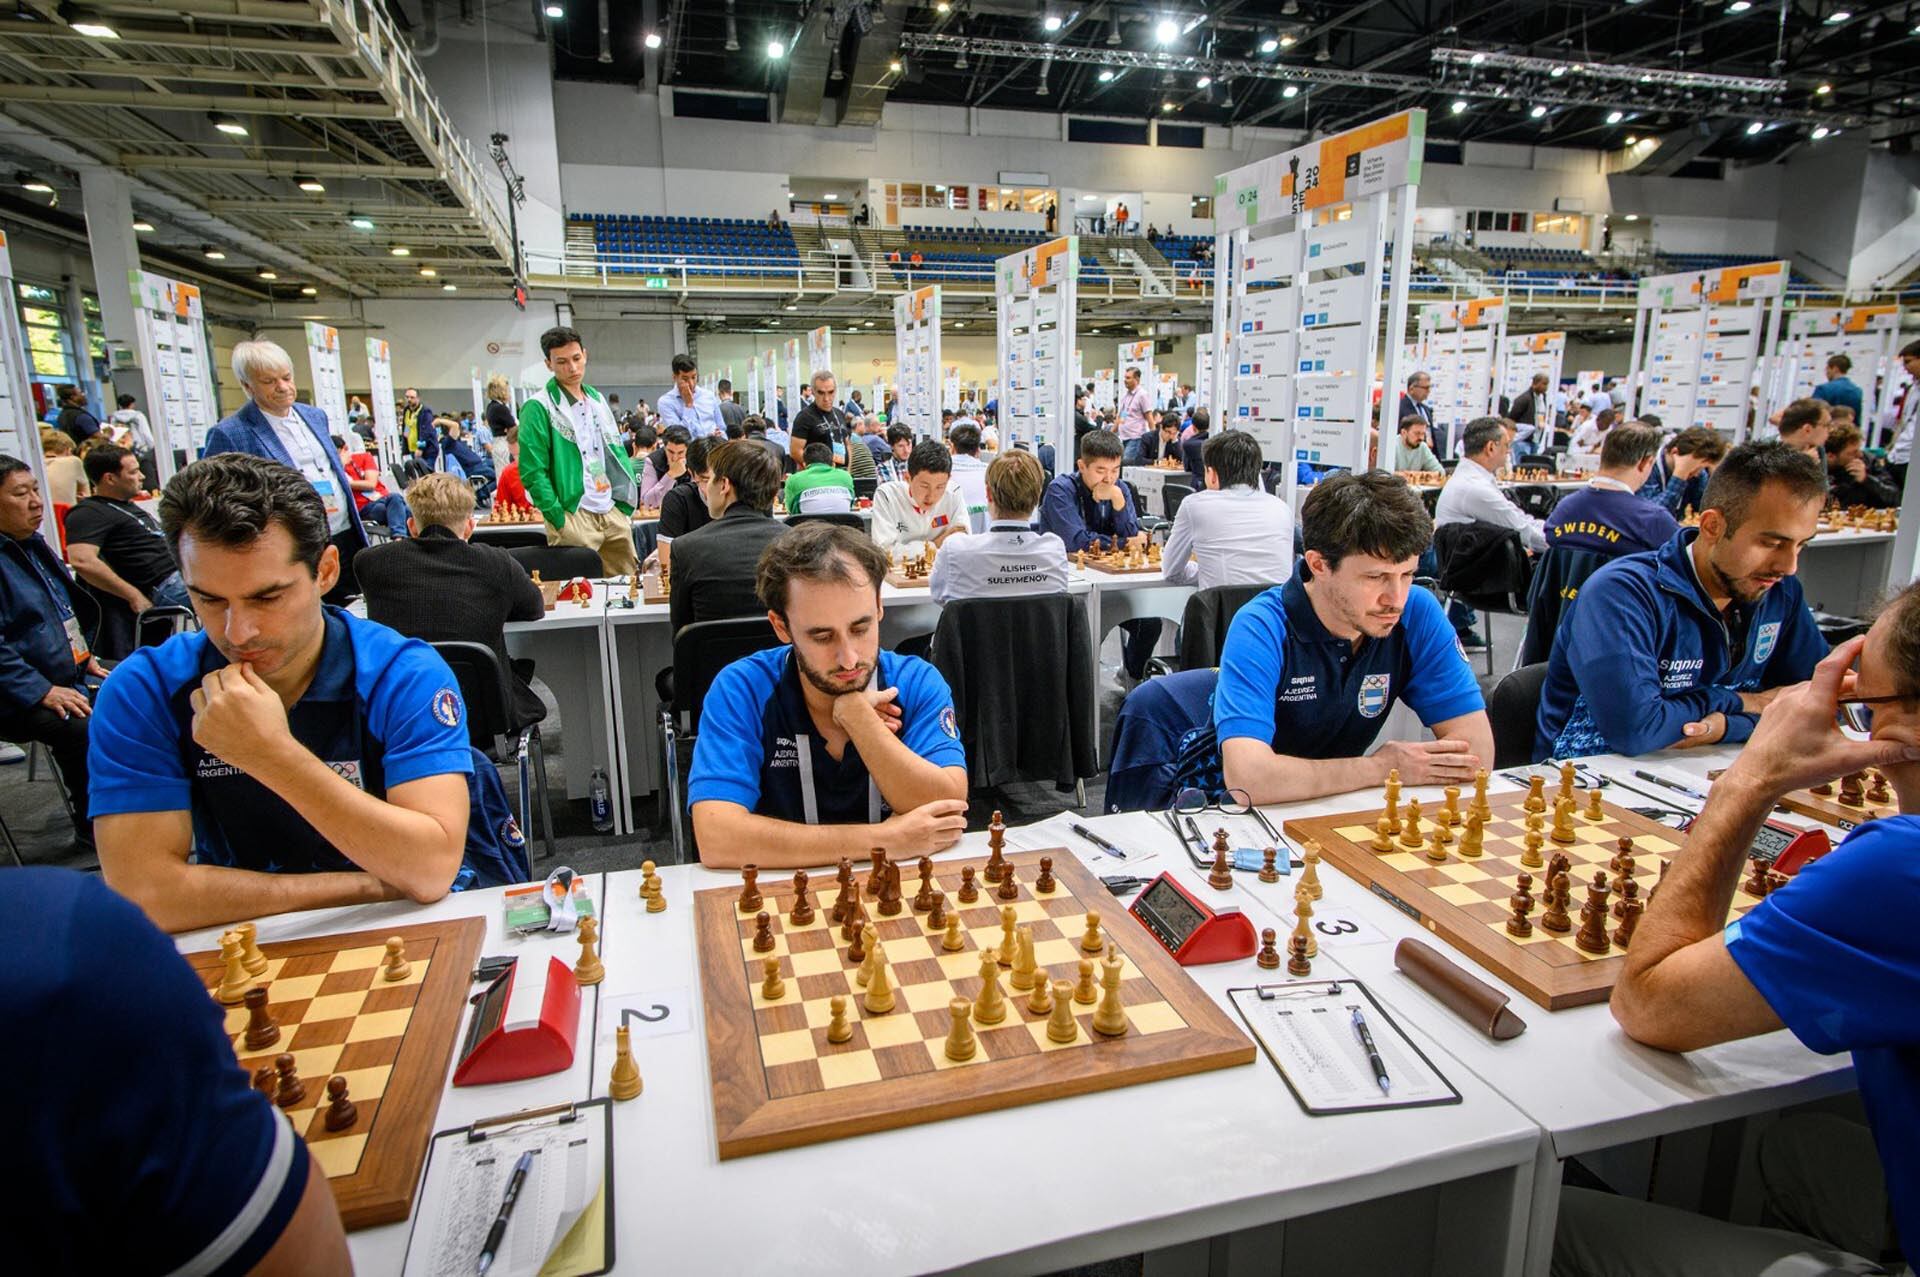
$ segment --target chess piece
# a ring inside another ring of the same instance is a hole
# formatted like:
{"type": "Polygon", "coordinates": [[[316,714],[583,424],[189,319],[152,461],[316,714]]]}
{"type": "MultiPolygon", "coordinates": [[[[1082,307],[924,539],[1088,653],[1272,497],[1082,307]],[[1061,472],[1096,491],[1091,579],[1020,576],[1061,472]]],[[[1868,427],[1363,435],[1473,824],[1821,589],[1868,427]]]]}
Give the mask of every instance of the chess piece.
{"type": "Polygon", "coordinates": [[[1562,845],[1572,844],[1577,837],[1573,821],[1574,801],[1570,795],[1563,794],[1555,799],[1553,827],[1550,836],[1553,841],[1562,845]]]}
{"type": "MultiPolygon", "coordinates": [[[[854,888],[849,878],[843,876],[839,882],[839,890],[829,914],[830,921],[834,924],[844,925],[851,908],[850,892],[854,888]]],[[[842,860],[843,866],[848,862],[842,860]]]]}
{"type": "Polygon", "coordinates": [[[1639,898],[1638,881],[1630,876],[1624,879],[1615,892],[1616,897],[1611,912],[1615,920],[1624,920],[1628,910],[1635,907],[1644,907],[1644,903],[1639,898]]]}
{"type": "Polygon", "coordinates": [[[654,861],[643,861],[641,868],[643,875],[641,893],[646,901],[645,912],[664,912],[667,907],[662,885],[654,861]]]}
{"type": "Polygon", "coordinates": [[[1644,903],[1636,898],[1629,898],[1623,902],[1624,907],[1619,926],[1614,930],[1613,943],[1623,950],[1628,949],[1639,918],[1644,910],[1644,903]]]}
{"type": "Polygon", "coordinates": [[[975,868],[971,865],[963,867],[961,884],[958,891],[958,901],[962,904],[973,904],[978,898],[979,893],[975,878],[975,868]]]}
{"type": "Polygon", "coordinates": [[[857,985],[864,988],[869,986],[876,971],[884,962],[875,927],[870,924],[862,927],[861,946],[861,966],[855,977],[857,985]]]}
{"type": "Polygon", "coordinates": [[[1398,803],[1401,784],[1397,769],[1390,769],[1385,783],[1383,816],[1388,826],[1387,832],[1396,835],[1400,832],[1401,819],[1398,808],[1398,803]]]}
{"type": "Polygon", "coordinates": [[[1605,872],[1597,872],[1588,890],[1587,898],[1581,909],[1581,923],[1574,940],[1576,946],[1585,952],[1602,955],[1609,953],[1610,941],[1605,929],[1609,891],[1605,872]]]}
{"type": "MultiPolygon", "coordinates": [[[[1048,1021],[1047,1036],[1051,1042],[1066,1044],[1076,1041],[1079,1035],[1078,1025],[1072,1007],[1078,996],[1073,983],[1065,980],[1054,982],[1052,992],[1052,1010],[1048,1021]]],[[[1082,961],[1082,981],[1089,986],[1089,996],[1086,1001],[1092,1001],[1090,983],[1091,963],[1082,961]]]]}
{"type": "Polygon", "coordinates": [[[1261,934],[1261,946],[1256,956],[1257,965],[1261,968],[1270,970],[1280,968],[1282,960],[1276,944],[1277,934],[1274,928],[1264,928],[1261,934]]]}
{"type": "Polygon", "coordinates": [[[1490,804],[1487,797],[1488,773],[1484,768],[1476,771],[1474,779],[1474,792],[1469,808],[1469,815],[1478,815],[1484,824],[1492,819],[1490,804]]]}
{"type": "Polygon", "coordinates": [[[919,884],[911,905],[915,912],[925,913],[931,910],[934,901],[933,866],[930,856],[922,856],[919,860],[919,884]]]}
{"type": "Polygon", "coordinates": [[[796,927],[803,927],[812,923],[815,917],[815,910],[809,895],[809,874],[804,869],[795,871],[793,878],[794,899],[788,918],[789,923],[796,927]]]}
{"type": "Polygon", "coordinates": [[[245,1049],[250,1052],[262,1051],[276,1043],[281,1038],[281,1030],[268,1009],[268,989],[262,985],[247,989],[242,998],[250,1016],[242,1039],[245,1049]]]}
{"type": "Polygon", "coordinates": [[[277,1088],[277,1076],[274,1066],[270,1063],[264,1063],[253,1071],[251,1085],[254,1090],[260,1093],[271,1103],[274,1099],[277,1088]]]}
{"type": "Polygon", "coordinates": [[[1304,937],[1308,943],[1308,956],[1317,956],[1317,939],[1311,931],[1309,920],[1313,916],[1312,901],[1303,884],[1295,889],[1295,904],[1296,924],[1292,934],[1297,937],[1304,937]]]}
{"type": "Polygon", "coordinates": [[[975,1002],[974,1017],[977,1023],[985,1025],[997,1025],[1005,1019],[1007,1014],[1007,1002],[1000,983],[999,965],[991,952],[982,952],[979,973],[982,987],[975,1002]]]}
{"type": "Polygon", "coordinates": [[[944,1053],[949,1060],[959,1062],[970,1060],[977,1054],[978,1042],[972,1026],[973,1005],[967,998],[955,997],[949,1001],[950,1019],[950,1029],[945,1044],[944,1053]]]}
{"type": "Polygon", "coordinates": [[[863,1002],[864,1009],[871,1014],[884,1014],[894,1010],[895,998],[892,986],[889,966],[875,948],[876,957],[871,976],[867,984],[863,1002]]]}
{"type": "Polygon", "coordinates": [[[1215,831],[1213,846],[1213,861],[1207,880],[1210,886],[1217,890],[1231,890],[1233,881],[1227,832],[1222,828],[1215,831]]]}
{"type": "Polygon", "coordinates": [[[842,925],[841,934],[843,942],[851,944],[863,929],[868,919],[859,897],[860,887],[856,882],[847,884],[851,893],[846,919],[842,925]]]}
{"type": "Polygon", "coordinates": [[[1311,976],[1311,965],[1308,958],[1306,941],[1298,935],[1290,937],[1289,945],[1289,959],[1287,963],[1288,973],[1296,978],[1311,976]]]}
{"type": "Polygon", "coordinates": [[[763,898],[757,886],[758,868],[753,864],[746,864],[741,867],[742,887],[737,906],[737,912],[744,914],[754,914],[762,908],[763,898]]]}
{"type": "Polygon", "coordinates": [[[763,982],[761,988],[761,996],[764,1001],[773,1002],[781,1000],[785,993],[785,983],[781,976],[780,959],[775,956],[769,956],[763,960],[763,982]]]}
{"type": "Polygon", "coordinates": [[[1034,1015],[1046,1015],[1051,1012],[1053,1003],[1051,978],[1045,970],[1038,970],[1033,981],[1033,986],[1027,1002],[1027,1010],[1034,1015]]]}
{"type": "Polygon", "coordinates": [[[989,827],[988,845],[990,855],[983,874],[989,883],[998,883],[1006,865],[1003,853],[1005,836],[1005,827],[1001,811],[997,809],[993,812],[989,827]]]}
{"type": "Polygon", "coordinates": [[[947,915],[945,932],[942,941],[942,950],[949,952],[957,952],[964,949],[965,943],[958,912],[947,915]]]}
{"type": "Polygon", "coordinates": [[[405,940],[399,936],[391,936],[385,942],[385,955],[381,972],[382,981],[397,982],[408,979],[411,974],[411,966],[405,955],[405,940]]]}
{"type": "Polygon", "coordinates": [[[1017,918],[1015,909],[1011,906],[1002,906],[1000,910],[1000,920],[1002,931],[1002,937],[995,950],[996,961],[1001,967],[1012,967],[1017,951],[1017,938],[1016,934],[1017,918]]]}
{"type": "Polygon", "coordinates": [[[1321,846],[1316,840],[1309,838],[1302,841],[1302,850],[1304,864],[1302,882],[1309,892],[1311,898],[1316,901],[1322,898],[1324,890],[1319,880],[1318,869],[1323,853],[1321,846]]]}
{"type": "Polygon", "coordinates": [[[1751,871],[1748,878],[1741,885],[1741,891],[1752,896],[1764,898],[1767,893],[1767,884],[1766,880],[1769,867],[1766,861],[1759,855],[1749,856],[1751,871]]]}
{"type": "Polygon", "coordinates": [[[604,978],[605,972],[604,965],[597,953],[597,922],[591,915],[580,919],[577,930],[577,936],[580,946],[580,955],[574,966],[574,975],[577,983],[583,986],[598,985],[604,978]]]}
{"type": "Polygon", "coordinates": [[[901,913],[903,908],[898,865],[888,862],[884,870],[877,899],[876,912],[884,917],[893,917],[901,913]]]}
{"type": "Polygon", "coordinates": [[[1512,915],[1506,922],[1506,931],[1514,937],[1523,938],[1531,935],[1533,928],[1528,916],[1531,912],[1535,902],[1530,890],[1533,882],[1532,875],[1523,872],[1518,875],[1515,892],[1509,898],[1512,915]]]}
{"type": "Polygon", "coordinates": [[[1430,861],[1441,862],[1447,860],[1448,850],[1453,841],[1452,832],[1442,813],[1436,817],[1430,841],[1427,848],[1427,856],[1430,861]]]}
{"type": "Polygon", "coordinates": [[[345,1077],[336,1075],[328,1079],[325,1089],[329,1102],[323,1124],[326,1131],[336,1133],[351,1128],[357,1120],[357,1107],[348,1097],[348,1084],[345,1077]]]}
{"type": "Polygon", "coordinates": [[[1459,855],[1465,859],[1478,859],[1484,852],[1484,829],[1483,818],[1479,812],[1470,807],[1465,828],[1459,848],[1459,855]]]}
{"type": "Polygon", "coordinates": [[[844,1044],[852,1038],[852,1026],[847,1015],[847,999],[845,995],[835,995],[830,1000],[830,1020],[826,1031],[827,1041],[831,1044],[844,1044]]]}
{"type": "Polygon", "coordinates": [[[1543,865],[1542,853],[1543,839],[1541,831],[1535,827],[1529,827],[1524,834],[1524,848],[1519,863],[1528,869],[1539,868],[1543,865]]]}
{"type": "Polygon", "coordinates": [[[281,1108],[291,1108],[304,1100],[306,1093],[304,1084],[298,1075],[294,1056],[288,1052],[275,1056],[274,1067],[277,1079],[274,1101],[281,1108]]]}
{"type": "Polygon", "coordinates": [[[1036,895],[1051,895],[1057,888],[1057,880],[1053,873],[1053,857],[1042,855],[1039,860],[1039,872],[1031,888],[1036,895]]]}
{"type": "Polygon", "coordinates": [[[1839,797],[1839,801],[1842,805],[1856,807],[1863,806],[1863,772],[1853,772],[1842,777],[1839,797]]]}
{"type": "Polygon", "coordinates": [[[1009,984],[1015,991],[1029,991],[1035,985],[1037,970],[1032,929],[1027,926],[1021,926],[1017,930],[1015,952],[1009,976],[1009,984]]]}
{"type": "Polygon", "coordinates": [[[1071,995],[1073,1001],[1082,1005],[1092,1005],[1097,997],[1093,974],[1094,968],[1093,960],[1088,959],[1080,959],[1077,965],[1077,978],[1073,985],[1071,995]]]}
{"type": "Polygon", "coordinates": [[[1449,827],[1456,827],[1462,825],[1462,817],[1458,807],[1460,792],[1458,785],[1449,785],[1444,788],[1444,804],[1442,817],[1439,823],[1449,827]]]}
{"type": "Polygon", "coordinates": [[[1528,794],[1523,804],[1523,811],[1530,813],[1544,813],[1546,806],[1544,796],[1544,778],[1537,775],[1530,777],[1528,794]]]}
{"type": "Polygon", "coordinates": [[[1603,806],[1602,791],[1596,787],[1588,790],[1588,801],[1585,814],[1588,820],[1597,821],[1605,820],[1605,814],[1603,806]]]}
{"type": "Polygon", "coordinates": [[[928,911],[928,927],[935,932],[944,930],[947,925],[946,896],[944,892],[936,892],[928,911]]]}
{"type": "Polygon", "coordinates": [[[752,944],[753,951],[757,953],[767,953],[775,948],[775,939],[771,930],[771,916],[764,909],[756,916],[756,929],[752,944]]]}
{"type": "Polygon", "coordinates": [[[1019,889],[1018,885],[1016,867],[1009,863],[1003,867],[1000,883],[995,896],[1001,901],[1013,901],[1019,899],[1019,889]]]}
{"type": "Polygon", "coordinates": [[[1277,867],[1278,848],[1273,847],[1265,847],[1262,852],[1262,867],[1258,873],[1258,881],[1269,884],[1278,882],[1280,876],[1277,867]]]}
{"type": "MultiPolygon", "coordinates": [[[[1888,780],[1879,770],[1869,772],[1871,780],[1865,796],[1866,803],[1873,805],[1888,805],[1892,797],[1888,780]]],[[[251,924],[242,924],[243,928],[251,927],[251,924]]],[[[264,970],[264,957],[261,965],[264,970]]],[[[249,964],[249,971],[254,970],[249,964]]]]}
{"type": "Polygon", "coordinates": [[[1403,826],[1398,842],[1401,847],[1419,851],[1424,842],[1420,829],[1421,811],[1418,799],[1410,799],[1407,805],[1403,826]]]}
{"type": "Polygon", "coordinates": [[[223,974],[214,996],[224,1005],[239,1005],[253,982],[244,967],[243,945],[238,935],[231,930],[221,936],[220,944],[223,963],[223,974]]]}
{"type": "Polygon", "coordinates": [[[1559,792],[1555,800],[1563,799],[1573,801],[1576,790],[1576,769],[1574,764],[1571,760],[1561,761],[1559,770],[1560,778],[1559,792]]]}
{"type": "Polygon", "coordinates": [[[877,900],[887,875],[888,855],[884,849],[874,848],[870,854],[870,870],[865,886],[865,894],[870,898],[877,900]]]}
{"type": "Polygon", "coordinates": [[[1086,928],[1079,946],[1082,951],[1096,954],[1104,951],[1105,941],[1101,929],[1100,916],[1097,911],[1088,911],[1085,916],[1086,928]]]}
{"type": "Polygon", "coordinates": [[[854,881],[854,875],[851,858],[843,857],[839,860],[836,872],[836,882],[843,887],[847,886],[854,881]]]}
{"type": "Polygon", "coordinates": [[[1394,849],[1393,832],[1393,821],[1384,811],[1375,823],[1375,835],[1370,844],[1371,849],[1377,852],[1390,852],[1394,849]]]}
{"type": "Polygon", "coordinates": [[[1103,993],[1092,1020],[1092,1026],[1096,1032],[1109,1037],[1123,1036],[1130,1028],[1121,997],[1124,964],[1117,954],[1110,952],[1102,962],[1101,982],[1103,993]]]}
{"type": "MultiPolygon", "coordinates": [[[[1629,853],[1618,853],[1612,863],[1613,875],[1610,886],[1617,898],[1624,891],[1626,884],[1633,881],[1635,869],[1634,857],[1629,853]]],[[[1616,902],[1615,917],[1619,917],[1616,902]]]]}
{"type": "Polygon", "coordinates": [[[1572,929],[1572,920],[1568,910],[1570,887],[1569,874],[1565,871],[1549,867],[1543,896],[1544,910],[1540,918],[1540,924],[1544,929],[1557,934],[1564,934],[1572,929]]]}
{"type": "Polygon", "coordinates": [[[609,1080],[608,1093],[611,1098],[617,1101],[629,1100],[641,1094],[643,1087],[642,1079],[632,1050],[629,1026],[622,1024],[616,1028],[616,1056],[609,1080]]]}
{"type": "MultiPolygon", "coordinates": [[[[242,941],[243,965],[248,975],[257,978],[265,975],[268,968],[268,959],[258,946],[256,924],[250,921],[237,924],[233,929],[242,941]]],[[[1884,781],[1876,775],[1876,783],[1884,786],[1884,781]]]]}

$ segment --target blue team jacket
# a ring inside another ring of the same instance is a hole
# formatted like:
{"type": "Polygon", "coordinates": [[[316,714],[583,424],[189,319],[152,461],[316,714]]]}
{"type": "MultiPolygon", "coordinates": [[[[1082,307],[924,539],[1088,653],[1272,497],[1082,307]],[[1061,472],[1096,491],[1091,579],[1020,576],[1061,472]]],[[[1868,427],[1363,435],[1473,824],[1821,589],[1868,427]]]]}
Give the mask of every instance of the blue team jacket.
{"type": "Polygon", "coordinates": [[[1753,605],[1740,652],[1733,652],[1728,629],[1701,592],[1689,557],[1698,529],[1686,528],[1657,550],[1622,557],[1594,572],[1574,599],[1555,640],[1538,713],[1534,759],[1575,757],[1606,752],[1635,755],[1670,746],[1682,738],[1682,726],[1717,710],[1727,716],[1726,742],[1744,741],[1751,734],[1754,718],[1742,711],[1738,693],[1804,681],[1829,648],[1813,620],[1796,577],[1784,578],[1753,605]]]}

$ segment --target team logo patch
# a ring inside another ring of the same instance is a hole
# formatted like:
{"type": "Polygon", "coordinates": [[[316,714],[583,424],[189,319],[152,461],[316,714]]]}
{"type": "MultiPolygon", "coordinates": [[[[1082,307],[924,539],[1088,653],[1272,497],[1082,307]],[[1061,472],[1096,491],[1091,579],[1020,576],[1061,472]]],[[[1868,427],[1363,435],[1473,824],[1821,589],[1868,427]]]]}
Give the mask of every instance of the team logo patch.
{"type": "Polygon", "coordinates": [[[1774,622],[1760,625],[1756,631],[1753,659],[1757,663],[1766,661],[1776,646],[1781,623],[1774,622]]]}
{"type": "Polygon", "coordinates": [[[950,706],[941,710],[940,725],[943,732],[951,738],[957,740],[959,735],[954,711],[950,706]]]}
{"type": "Polygon", "coordinates": [[[498,833],[501,843],[507,846],[517,848],[525,846],[525,839],[513,816],[509,815],[503,818],[498,828],[498,833]]]}
{"type": "Polygon", "coordinates": [[[452,728],[460,725],[462,709],[459,697],[453,689],[444,688],[435,694],[431,706],[431,711],[434,718],[446,727],[452,728]]]}
{"type": "Polygon", "coordinates": [[[1382,673],[1363,676],[1357,699],[1359,712],[1365,717],[1370,718],[1378,717],[1385,709],[1388,703],[1391,674],[1382,673]]]}

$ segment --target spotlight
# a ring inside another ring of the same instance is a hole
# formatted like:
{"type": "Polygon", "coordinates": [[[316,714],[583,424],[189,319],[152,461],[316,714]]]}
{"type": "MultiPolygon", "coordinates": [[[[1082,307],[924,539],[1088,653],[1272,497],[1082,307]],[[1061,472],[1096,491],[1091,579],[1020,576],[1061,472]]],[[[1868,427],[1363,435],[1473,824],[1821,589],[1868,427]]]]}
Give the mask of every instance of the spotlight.
{"type": "Polygon", "coordinates": [[[1049,13],[1043,19],[1043,29],[1050,33],[1058,32],[1062,26],[1062,20],[1058,15],[1049,13]]]}
{"type": "Polygon", "coordinates": [[[310,285],[304,286],[299,291],[306,296],[317,296],[318,291],[316,287],[310,285]]]}
{"type": "Polygon", "coordinates": [[[295,180],[299,190],[311,193],[323,193],[326,188],[320,180],[312,176],[297,176],[295,180]]]}
{"type": "Polygon", "coordinates": [[[937,13],[943,15],[950,13],[951,9],[951,5],[948,0],[938,0],[934,7],[937,13]]]}
{"type": "Polygon", "coordinates": [[[1632,135],[1628,135],[1624,140],[1624,144],[1629,147],[1637,145],[1640,139],[1636,136],[1632,135]]]}
{"type": "Polygon", "coordinates": [[[1560,78],[1564,76],[1568,68],[1564,65],[1555,65],[1549,72],[1550,78],[1560,78]]]}
{"type": "Polygon", "coordinates": [[[1609,125],[1621,123],[1624,117],[1623,112],[1615,110],[1608,113],[1606,121],[1609,125]]]}
{"type": "Polygon", "coordinates": [[[1543,105],[1536,104],[1529,111],[1530,118],[1537,120],[1543,118],[1547,115],[1547,108],[1543,105]]]}
{"type": "Polygon", "coordinates": [[[278,279],[277,272],[267,268],[261,268],[257,273],[258,278],[265,281],[274,281],[278,279]]]}
{"type": "Polygon", "coordinates": [[[1464,99],[1454,99],[1450,105],[1450,113],[1456,115],[1466,112],[1469,104],[1464,99]]]}
{"type": "Polygon", "coordinates": [[[897,74],[903,70],[903,63],[898,59],[892,59],[889,64],[889,72],[897,74]]]}
{"type": "Polygon", "coordinates": [[[361,231],[370,231],[376,228],[374,221],[369,217],[350,212],[348,220],[350,226],[361,231]]]}
{"type": "Polygon", "coordinates": [[[43,179],[29,172],[23,170],[16,173],[16,181],[20,188],[38,194],[50,194],[54,193],[54,188],[43,179]]]}
{"type": "Polygon", "coordinates": [[[391,256],[403,258],[410,256],[411,251],[410,248],[404,245],[395,245],[389,249],[391,256]]]}
{"type": "Polygon", "coordinates": [[[657,31],[647,32],[643,40],[644,46],[650,50],[656,50],[662,47],[663,41],[661,36],[657,31]]]}
{"type": "Polygon", "coordinates": [[[1290,33],[1279,37],[1278,44],[1281,49],[1289,48],[1297,42],[1297,37],[1290,33]]]}
{"type": "Polygon", "coordinates": [[[120,38],[117,31],[102,14],[69,1],[58,6],[57,15],[76,33],[96,39],[116,40],[120,38]]]}
{"type": "Polygon", "coordinates": [[[1171,101],[1163,101],[1161,109],[1163,113],[1172,113],[1175,109],[1175,104],[1171,101]]]}
{"type": "Polygon", "coordinates": [[[1196,87],[1203,89],[1207,88],[1212,84],[1212,79],[1210,75],[1202,75],[1196,82],[1196,87]]]}
{"type": "Polygon", "coordinates": [[[1744,13],[1752,7],[1751,0],[1733,0],[1728,6],[1728,13],[1744,13]]]}
{"type": "Polygon", "coordinates": [[[1110,69],[1102,69],[1098,74],[1097,78],[1099,82],[1104,83],[1112,81],[1115,75],[1114,71],[1110,69]]]}
{"type": "Polygon", "coordinates": [[[1278,39],[1271,34],[1262,39],[1258,47],[1260,53],[1265,54],[1275,53],[1279,47],[1278,39]]]}
{"type": "Polygon", "coordinates": [[[1471,65],[1480,65],[1484,63],[1486,55],[1482,52],[1475,52],[1469,59],[1471,65]]]}
{"type": "Polygon", "coordinates": [[[1157,43],[1163,45],[1172,43],[1179,36],[1179,27],[1177,23],[1168,17],[1159,21],[1155,27],[1155,38],[1157,43]]]}
{"type": "Polygon", "coordinates": [[[424,278],[433,278],[437,276],[437,271],[434,267],[422,266],[419,271],[420,276],[424,278]]]}
{"type": "Polygon", "coordinates": [[[449,281],[441,285],[443,292],[454,292],[458,291],[458,285],[449,281]]]}
{"type": "Polygon", "coordinates": [[[1821,140],[1829,136],[1830,131],[1825,125],[1817,126],[1812,130],[1811,135],[1813,140],[1821,140]]]}
{"type": "Polygon", "coordinates": [[[565,17],[565,11],[562,5],[556,4],[549,4],[544,7],[544,12],[547,17],[551,19],[559,19],[565,17]]]}
{"type": "Polygon", "coordinates": [[[1746,133],[1750,136],[1757,135],[1764,131],[1765,127],[1764,123],[1758,121],[1754,121],[1749,124],[1746,129],[1746,133]]]}
{"type": "Polygon", "coordinates": [[[202,245],[203,256],[210,260],[218,261],[226,258],[226,253],[215,245],[202,245]]]}
{"type": "Polygon", "coordinates": [[[766,56],[772,60],[779,60],[785,56],[785,45],[779,39],[772,39],[767,42],[766,49],[766,56]]]}
{"type": "Polygon", "coordinates": [[[1300,90],[1298,86],[1293,84],[1287,84],[1282,91],[1282,98],[1291,99],[1297,96],[1300,90]]]}
{"type": "Polygon", "coordinates": [[[1630,213],[1625,215],[1624,220],[1629,222],[1633,222],[1638,220],[1639,215],[1630,213]]]}
{"type": "Polygon", "coordinates": [[[1822,96],[1829,95],[1832,91],[1832,86],[1828,83],[1822,83],[1816,88],[1815,93],[1822,96]]]}
{"type": "Polygon", "coordinates": [[[1840,8],[1826,18],[1826,25],[1838,25],[1851,19],[1852,15],[1850,11],[1840,8]]]}
{"type": "Polygon", "coordinates": [[[245,125],[233,116],[218,112],[210,112],[208,116],[210,121],[217,130],[229,135],[243,137],[248,135],[248,130],[245,125]]]}
{"type": "Polygon", "coordinates": [[[132,223],[132,228],[138,233],[150,233],[154,231],[154,225],[150,222],[144,219],[137,219],[132,223]]]}

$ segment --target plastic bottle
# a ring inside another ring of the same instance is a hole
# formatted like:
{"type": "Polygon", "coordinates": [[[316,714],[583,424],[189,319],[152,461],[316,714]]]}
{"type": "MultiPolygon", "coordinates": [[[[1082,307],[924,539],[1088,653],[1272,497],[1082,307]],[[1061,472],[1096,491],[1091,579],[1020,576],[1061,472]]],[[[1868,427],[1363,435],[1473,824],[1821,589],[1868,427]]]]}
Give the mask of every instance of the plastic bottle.
{"type": "Polygon", "coordinates": [[[592,772],[590,782],[590,809],[593,829],[597,832],[606,833],[612,832],[614,825],[609,781],[605,770],[596,766],[592,772]]]}

